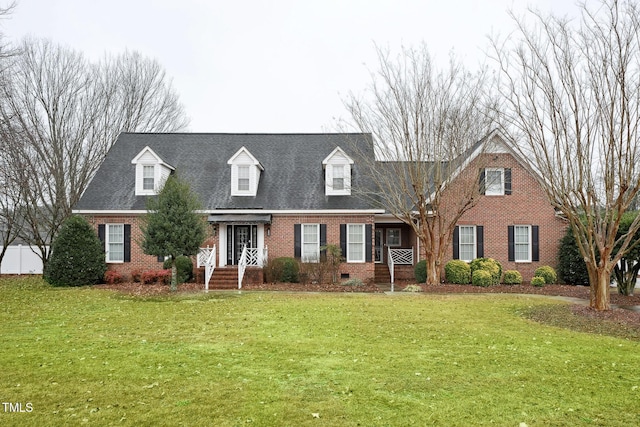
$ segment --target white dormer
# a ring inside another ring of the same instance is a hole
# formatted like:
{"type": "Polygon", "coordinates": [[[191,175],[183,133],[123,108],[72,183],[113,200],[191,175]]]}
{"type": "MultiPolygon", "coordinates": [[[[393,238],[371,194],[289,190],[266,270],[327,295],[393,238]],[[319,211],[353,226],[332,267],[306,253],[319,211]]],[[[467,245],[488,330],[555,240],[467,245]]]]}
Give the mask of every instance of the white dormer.
{"type": "Polygon", "coordinates": [[[135,171],[135,195],[156,195],[161,189],[163,184],[170,174],[175,168],[164,162],[151,148],[147,146],[130,162],[136,166],[135,171]]]}
{"type": "Polygon", "coordinates": [[[323,167],[325,170],[325,195],[351,195],[351,166],[354,162],[340,147],[336,147],[323,161],[323,167]]]}
{"type": "Polygon", "coordinates": [[[258,160],[243,146],[227,162],[231,167],[231,196],[256,196],[261,173],[264,169],[258,160]]]}

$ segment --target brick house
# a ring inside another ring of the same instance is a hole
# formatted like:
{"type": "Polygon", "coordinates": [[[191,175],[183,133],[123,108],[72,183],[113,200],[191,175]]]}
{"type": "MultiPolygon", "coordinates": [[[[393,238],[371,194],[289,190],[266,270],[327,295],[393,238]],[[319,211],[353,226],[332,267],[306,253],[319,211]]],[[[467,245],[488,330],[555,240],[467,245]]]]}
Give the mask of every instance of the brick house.
{"type": "MultiPolygon", "coordinates": [[[[352,189],[369,186],[350,147],[359,146],[358,152],[374,156],[370,134],[164,134],[122,133],[110,150],[73,212],[87,217],[104,243],[108,267],[127,275],[136,270],[160,269],[162,260],[142,253],[140,221],[145,212],[146,199],[157,193],[159,185],[171,173],[179,173],[199,196],[209,225],[209,233],[197,262],[202,271],[212,271],[212,279],[199,278],[206,286],[219,287],[229,275],[237,282],[238,269],[250,272],[244,280],[262,280],[261,267],[267,259],[285,256],[313,263],[321,256],[321,248],[327,244],[339,245],[345,258],[340,267],[340,278],[359,278],[365,281],[390,281],[390,259],[395,261],[392,268],[395,278],[411,278],[420,253],[419,244],[411,228],[353,193],[352,189]]],[[[533,172],[497,133],[489,137],[495,142],[490,153],[474,153],[463,173],[478,173],[476,161],[484,156],[492,156],[484,165],[483,175],[489,184],[477,205],[460,220],[452,247],[452,258],[466,259],[472,256],[492,256],[508,268],[519,269],[527,281],[539,264],[555,265],[558,244],[565,227],[545,198],[533,172]]]]}

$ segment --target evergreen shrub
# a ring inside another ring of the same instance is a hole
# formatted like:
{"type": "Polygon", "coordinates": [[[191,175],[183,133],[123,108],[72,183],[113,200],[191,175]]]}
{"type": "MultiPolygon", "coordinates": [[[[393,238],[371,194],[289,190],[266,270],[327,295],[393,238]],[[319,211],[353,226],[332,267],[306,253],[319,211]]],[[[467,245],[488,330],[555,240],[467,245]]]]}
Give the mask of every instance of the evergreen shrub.
{"type": "Polygon", "coordinates": [[[502,267],[499,262],[492,258],[477,258],[472,260],[470,264],[470,270],[473,278],[474,272],[478,270],[484,270],[490,273],[492,279],[491,284],[495,285],[499,284],[502,276],[502,267]]]}
{"type": "Polygon", "coordinates": [[[557,275],[555,271],[552,267],[548,266],[541,266],[535,270],[534,276],[543,277],[545,281],[545,284],[552,284],[556,283],[557,279],[557,275]]]}
{"type": "Polygon", "coordinates": [[[472,277],[472,284],[476,286],[486,287],[490,286],[493,282],[493,278],[491,273],[487,270],[482,269],[478,269],[473,272],[472,277]]]}
{"type": "Polygon", "coordinates": [[[503,281],[503,283],[507,285],[522,284],[523,280],[521,273],[516,270],[508,270],[504,272],[503,281]]]}
{"type": "Polygon", "coordinates": [[[62,225],[52,245],[52,251],[44,273],[44,279],[53,286],[82,286],[100,283],[103,279],[107,268],[105,261],[104,246],[100,241],[95,231],[83,217],[75,215],[68,218],[62,225]]]}
{"type": "MultiPolygon", "coordinates": [[[[177,277],[177,284],[189,282],[193,279],[193,263],[190,257],[182,255],[176,258],[177,277]]],[[[167,258],[164,262],[163,267],[165,269],[171,269],[171,258],[167,258]]]]}
{"type": "Polygon", "coordinates": [[[531,285],[534,286],[538,287],[542,287],[545,285],[545,281],[544,277],[538,276],[534,276],[531,280],[531,285]]]}
{"type": "Polygon", "coordinates": [[[418,283],[425,283],[426,281],[427,275],[426,260],[421,260],[415,265],[414,270],[414,274],[415,278],[418,283]]]}
{"type": "Polygon", "coordinates": [[[447,262],[445,266],[445,275],[447,283],[458,284],[469,284],[471,280],[471,270],[470,266],[467,262],[460,260],[452,260],[447,262]]]}

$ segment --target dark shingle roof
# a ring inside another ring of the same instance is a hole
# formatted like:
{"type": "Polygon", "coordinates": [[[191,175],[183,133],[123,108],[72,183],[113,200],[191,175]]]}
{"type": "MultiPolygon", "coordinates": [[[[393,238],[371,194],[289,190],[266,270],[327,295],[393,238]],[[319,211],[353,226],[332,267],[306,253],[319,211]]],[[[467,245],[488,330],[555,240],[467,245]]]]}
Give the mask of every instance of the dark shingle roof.
{"type": "MultiPolygon", "coordinates": [[[[350,147],[354,142],[373,154],[371,136],[367,134],[216,134],[164,133],[160,134],[132,133],[122,133],[110,151],[74,210],[145,210],[147,196],[135,196],[135,165],[130,162],[148,145],[165,162],[174,167],[177,173],[191,184],[191,189],[198,194],[205,210],[226,209],[305,210],[344,209],[370,209],[370,205],[355,196],[325,196],[323,160],[338,146],[355,159],[350,147]],[[226,162],[244,145],[265,169],[261,174],[257,195],[253,197],[231,196],[230,181],[231,168],[226,162]]],[[[352,186],[365,185],[364,178],[360,175],[357,162],[352,167],[352,186]]]]}

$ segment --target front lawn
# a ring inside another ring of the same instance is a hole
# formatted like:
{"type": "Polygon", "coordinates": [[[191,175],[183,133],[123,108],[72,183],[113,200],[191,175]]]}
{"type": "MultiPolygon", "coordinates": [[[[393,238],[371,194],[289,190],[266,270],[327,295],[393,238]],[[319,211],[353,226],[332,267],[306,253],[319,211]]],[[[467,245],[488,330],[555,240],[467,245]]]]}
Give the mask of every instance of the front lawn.
{"type": "Polygon", "coordinates": [[[0,323],[2,330],[0,352],[0,399],[33,410],[15,413],[0,405],[0,425],[99,425],[280,426],[323,425],[328,426],[489,425],[640,425],[640,411],[636,403],[640,395],[640,342],[541,325],[522,317],[537,307],[561,304],[538,296],[479,295],[267,293],[210,293],[166,295],[142,298],[89,288],[71,289],[51,288],[34,279],[0,279],[0,323]]]}

